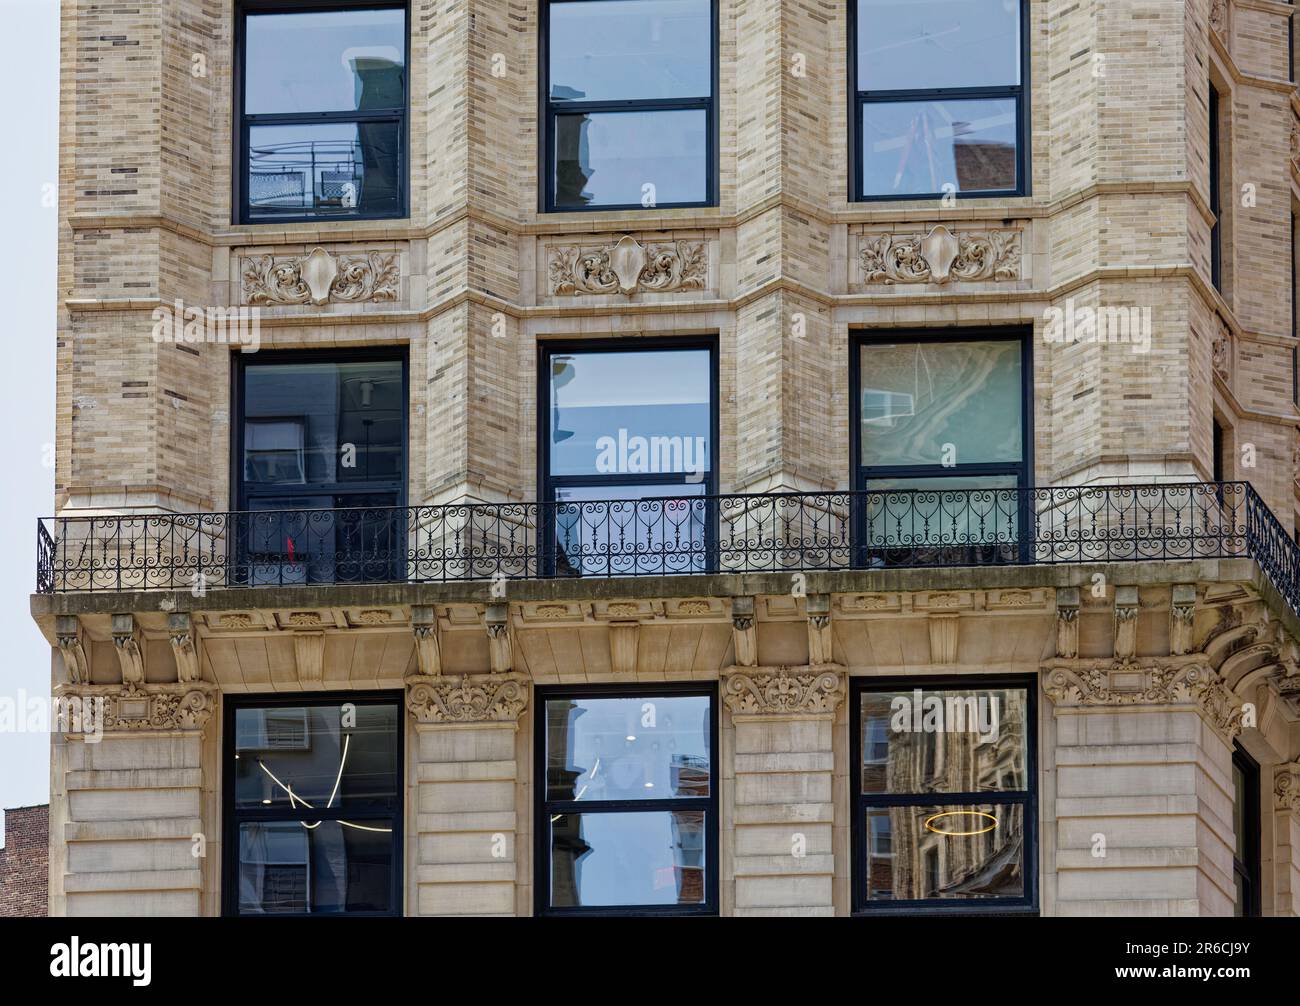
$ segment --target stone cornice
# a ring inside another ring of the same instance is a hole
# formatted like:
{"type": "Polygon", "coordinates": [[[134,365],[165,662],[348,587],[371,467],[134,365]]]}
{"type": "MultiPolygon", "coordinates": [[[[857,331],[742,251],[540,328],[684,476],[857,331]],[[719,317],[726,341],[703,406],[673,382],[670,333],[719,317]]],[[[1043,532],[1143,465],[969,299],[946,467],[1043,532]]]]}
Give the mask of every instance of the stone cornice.
{"type": "Polygon", "coordinates": [[[519,674],[481,674],[462,676],[444,676],[413,675],[406,678],[406,706],[420,724],[515,723],[526,706],[528,698],[528,678],[519,674]]]}
{"type": "MultiPolygon", "coordinates": [[[[133,685],[61,685],[55,688],[55,698],[63,704],[75,699],[87,720],[102,717],[100,724],[103,734],[137,734],[149,732],[202,732],[216,707],[217,686],[209,682],[194,681],[179,683],[149,683],[133,685]]],[[[67,737],[83,737],[96,731],[89,729],[65,730],[67,737]]]]}
{"type": "Polygon", "coordinates": [[[1242,729],[1242,702],[1199,653],[1184,657],[1143,658],[1127,662],[1108,660],[1054,660],[1041,665],[1043,689],[1057,708],[1154,706],[1169,705],[1196,706],[1215,730],[1230,740],[1242,729]]]}
{"type": "Polygon", "coordinates": [[[725,670],[721,678],[722,698],[734,719],[779,717],[788,718],[832,718],[840,702],[846,695],[847,674],[842,666],[830,664],[817,666],[770,667],[732,667],[725,670]]]}

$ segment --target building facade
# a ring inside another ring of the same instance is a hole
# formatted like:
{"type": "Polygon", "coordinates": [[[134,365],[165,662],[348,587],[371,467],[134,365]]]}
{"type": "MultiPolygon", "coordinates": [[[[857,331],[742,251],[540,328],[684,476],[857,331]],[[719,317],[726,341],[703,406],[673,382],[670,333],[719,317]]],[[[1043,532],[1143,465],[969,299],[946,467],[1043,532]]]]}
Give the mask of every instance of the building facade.
{"type": "Polygon", "coordinates": [[[9,808],[4,811],[4,845],[0,849],[0,917],[43,917],[47,915],[49,834],[47,805],[17,808],[9,808]]]}
{"type": "Polygon", "coordinates": [[[50,642],[59,721],[51,751],[50,914],[838,914],[956,912],[1099,915],[1300,915],[1300,659],[1294,219],[1300,198],[1300,98],[1292,81],[1291,6],[1274,0],[935,0],[145,1],[125,6],[64,0],[62,18],[57,500],[39,530],[33,615],[50,642]]]}

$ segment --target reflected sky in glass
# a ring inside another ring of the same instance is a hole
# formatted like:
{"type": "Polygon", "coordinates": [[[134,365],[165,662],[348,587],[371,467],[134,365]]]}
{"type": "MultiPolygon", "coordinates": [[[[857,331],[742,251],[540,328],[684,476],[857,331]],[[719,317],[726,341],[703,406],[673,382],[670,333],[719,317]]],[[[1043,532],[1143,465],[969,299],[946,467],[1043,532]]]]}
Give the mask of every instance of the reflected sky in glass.
{"type": "Polygon", "coordinates": [[[863,105],[861,126],[863,195],[922,195],[950,191],[990,191],[1013,190],[1017,184],[1016,141],[1016,102],[1012,99],[870,102],[863,105]]]}
{"type": "Polygon", "coordinates": [[[577,207],[589,205],[648,205],[644,200],[652,193],[652,205],[697,202],[706,200],[707,112],[701,108],[691,110],[565,114],[555,116],[555,202],[558,207],[577,207]]]}
{"type": "Polygon", "coordinates": [[[862,91],[959,87],[1010,86],[1020,82],[1019,14],[1020,0],[859,0],[857,10],[858,89],[862,91]]]}

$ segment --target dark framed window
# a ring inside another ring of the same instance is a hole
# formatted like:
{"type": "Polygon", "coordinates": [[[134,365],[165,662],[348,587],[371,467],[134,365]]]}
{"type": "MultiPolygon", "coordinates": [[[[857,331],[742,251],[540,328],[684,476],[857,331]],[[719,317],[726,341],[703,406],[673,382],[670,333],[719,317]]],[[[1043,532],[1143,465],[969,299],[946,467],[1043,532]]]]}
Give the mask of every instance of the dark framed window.
{"type": "Polygon", "coordinates": [[[1234,791],[1233,818],[1235,844],[1233,864],[1235,886],[1234,915],[1252,917],[1261,915],[1260,799],[1259,786],[1259,765],[1239,746],[1234,746],[1232,766],[1234,791]]]}
{"type": "Polygon", "coordinates": [[[1013,560],[1027,535],[1018,491],[1031,485],[1032,358],[1028,331],[979,331],[860,333],[851,338],[851,431],[852,469],[855,489],[869,493],[854,524],[863,563],[887,562],[891,549],[926,544],[966,548],[989,546],[1013,560]]]}
{"type": "Polygon", "coordinates": [[[538,915],[629,914],[660,915],[705,915],[717,913],[718,863],[717,697],[714,686],[661,685],[537,688],[536,768],[536,910],[538,915]]]}
{"type": "Polygon", "coordinates": [[[1038,906],[1036,720],[1034,683],[1031,679],[964,676],[938,679],[890,678],[855,680],[851,699],[852,829],[852,900],[854,913],[909,912],[1036,912],[1038,906]]]}
{"type": "Polygon", "coordinates": [[[1028,195],[1028,21],[1026,0],[850,0],[850,148],[852,160],[851,200],[912,199],[1028,195]]]}
{"type": "Polygon", "coordinates": [[[714,535],[711,498],[716,492],[716,452],[718,412],[717,341],[710,339],[635,339],[542,343],[539,354],[539,480],[545,504],[552,504],[553,520],[546,521],[546,533],[554,535],[546,549],[557,575],[611,575],[654,572],[702,572],[707,568],[714,535]]]}
{"type": "Polygon", "coordinates": [[[407,214],[409,41],[406,4],[367,0],[305,3],[292,0],[241,0],[237,18],[235,202],[238,223],[403,217],[407,214]]]}
{"type": "Polygon", "coordinates": [[[376,349],[341,352],[292,351],[234,354],[232,484],[239,517],[231,531],[231,545],[239,550],[238,579],[251,585],[403,580],[406,546],[405,506],[408,433],[407,402],[408,374],[406,349],[376,349]]]}
{"type": "Polygon", "coordinates": [[[542,145],[543,212],[717,205],[717,0],[553,0],[541,4],[540,82],[545,141],[542,145]]]}
{"type": "Polygon", "coordinates": [[[224,823],[223,910],[226,915],[283,916],[402,914],[403,702],[401,693],[342,693],[305,696],[232,695],[224,698],[223,783],[224,823]]]}
{"type": "Polygon", "coordinates": [[[1221,163],[1220,136],[1221,132],[1220,109],[1220,96],[1217,88],[1211,83],[1209,87],[1209,185],[1210,209],[1214,218],[1211,231],[1211,280],[1215,289],[1222,293],[1222,246],[1221,163]]]}

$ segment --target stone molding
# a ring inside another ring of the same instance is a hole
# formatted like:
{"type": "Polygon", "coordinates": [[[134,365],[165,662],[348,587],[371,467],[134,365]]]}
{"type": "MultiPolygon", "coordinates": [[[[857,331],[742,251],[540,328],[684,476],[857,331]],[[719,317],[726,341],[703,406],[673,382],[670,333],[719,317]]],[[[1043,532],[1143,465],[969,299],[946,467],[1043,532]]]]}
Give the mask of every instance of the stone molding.
{"type": "Polygon", "coordinates": [[[400,255],[394,251],[372,251],[353,254],[336,254],[318,246],[305,255],[279,256],[270,254],[245,257],[241,261],[241,287],[243,303],[268,306],[310,304],[322,305],[332,301],[349,303],[398,301],[400,285],[400,255]]]}
{"type": "Polygon", "coordinates": [[[458,724],[516,722],[528,703],[528,678],[523,675],[490,675],[438,676],[415,675],[407,678],[406,707],[421,724],[458,724]]]}
{"type": "Polygon", "coordinates": [[[127,684],[142,684],[145,680],[144,657],[144,649],[141,644],[142,638],[138,624],[131,613],[111,615],[112,640],[120,663],[122,681],[127,684]]]}
{"type": "Polygon", "coordinates": [[[89,667],[80,620],[74,615],[56,617],[56,642],[64,661],[71,682],[75,684],[90,682],[89,667]]]}
{"type": "Polygon", "coordinates": [[[1052,661],[1043,665],[1043,689],[1057,707],[1119,707],[1143,705],[1195,705],[1218,732],[1230,739],[1242,729],[1242,702],[1203,658],[1187,660],[1125,662],[1107,661],[1052,661]]]}
{"type": "Polygon", "coordinates": [[[614,243],[586,245],[556,245],[547,249],[548,267],[552,296],[602,295],[618,293],[629,295],[638,292],[669,292],[706,288],[708,268],[707,246],[705,242],[681,240],[643,244],[630,235],[623,235],[614,243]]]}
{"type": "Polygon", "coordinates": [[[952,231],[942,224],[932,227],[928,233],[863,233],[859,240],[859,263],[864,284],[947,283],[951,281],[993,281],[1018,280],[1021,276],[1021,234],[1019,230],[952,231]]]}
{"type": "Polygon", "coordinates": [[[734,667],[724,672],[722,678],[722,698],[734,718],[763,717],[832,717],[847,692],[847,677],[843,668],[837,665],[766,668],[734,667]]]}
{"type": "MultiPolygon", "coordinates": [[[[215,711],[217,687],[209,682],[195,681],[176,683],[61,686],[54,691],[59,701],[75,699],[85,708],[93,708],[94,703],[102,701],[102,729],[104,734],[183,731],[188,732],[202,731],[215,711]]],[[[85,738],[87,731],[67,731],[65,735],[70,738],[85,738]]]]}
{"type": "Polygon", "coordinates": [[[1274,774],[1274,786],[1275,808],[1280,811],[1288,811],[1300,817],[1300,760],[1277,765],[1274,774]]]}

